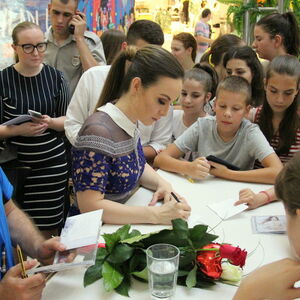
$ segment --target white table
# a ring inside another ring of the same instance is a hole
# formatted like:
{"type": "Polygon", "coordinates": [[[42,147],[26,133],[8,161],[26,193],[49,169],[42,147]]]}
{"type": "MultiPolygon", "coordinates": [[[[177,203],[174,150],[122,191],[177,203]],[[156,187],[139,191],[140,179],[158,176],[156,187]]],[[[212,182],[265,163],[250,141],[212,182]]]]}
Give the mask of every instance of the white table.
{"type": "MultiPolygon", "coordinates": [[[[206,223],[213,229],[212,233],[219,235],[218,242],[227,242],[245,249],[248,251],[248,255],[244,272],[246,274],[266,263],[292,255],[291,254],[289,248],[287,236],[278,234],[253,234],[250,220],[252,215],[277,215],[284,214],[283,206],[281,202],[275,202],[251,211],[246,211],[225,221],[221,221],[219,217],[210,209],[207,206],[208,203],[216,202],[230,198],[238,199],[238,193],[240,189],[248,187],[258,192],[271,186],[270,185],[254,184],[235,182],[218,179],[211,177],[204,181],[191,183],[185,178],[179,175],[169,173],[162,171],[158,172],[173,185],[176,191],[187,199],[192,208],[192,219],[196,220],[200,223],[206,223]]],[[[48,282],[43,295],[42,300],[85,300],[102,299],[116,300],[129,299],[114,292],[107,293],[104,289],[102,280],[96,282],[86,288],[83,287],[83,276],[85,271],[84,267],[58,273],[48,282]]],[[[177,285],[176,295],[172,298],[175,300],[181,300],[187,297],[191,299],[216,300],[227,300],[232,298],[237,288],[233,286],[218,283],[210,289],[200,289],[196,288],[188,289],[177,285]]],[[[130,291],[130,295],[131,299],[150,299],[147,284],[133,280],[133,285],[130,291]]],[[[128,204],[133,205],[147,205],[151,198],[152,192],[141,188],[129,199],[128,204]]],[[[167,226],[151,225],[135,225],[131,227],[145,233],[165,228],[167,226]]],[[[120,226],[112,225],[105,225],[101,228],[103,233],[110,233],[115,231],[120,226]]]]}

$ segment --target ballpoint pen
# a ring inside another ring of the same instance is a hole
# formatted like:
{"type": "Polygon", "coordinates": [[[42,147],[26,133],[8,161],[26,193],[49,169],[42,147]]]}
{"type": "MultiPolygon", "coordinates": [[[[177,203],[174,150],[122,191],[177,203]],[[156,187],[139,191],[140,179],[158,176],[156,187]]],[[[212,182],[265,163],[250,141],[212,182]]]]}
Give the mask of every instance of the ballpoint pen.
{"type": "Polygon", "coordinates": [[[21,249],[19,245],[18,244],[16,248],[19,262],[21,265],[21,274],[22,278],[26,278],[29,276],[26,273],[24,263],[23,257],[21,249]]]}
{"type": "Polygon", "coordinates": [[[1,263],[0,272],[3,274],[7,273],[6,272],[6,254],[5,245],[3,245],[1,252],[1,263]]]}
{"type": "Polygon", "coordinates": [[[171,194],[174,198],[176,201],[180,203],[181,202],[174,192],[171,192],[171,194]]]}

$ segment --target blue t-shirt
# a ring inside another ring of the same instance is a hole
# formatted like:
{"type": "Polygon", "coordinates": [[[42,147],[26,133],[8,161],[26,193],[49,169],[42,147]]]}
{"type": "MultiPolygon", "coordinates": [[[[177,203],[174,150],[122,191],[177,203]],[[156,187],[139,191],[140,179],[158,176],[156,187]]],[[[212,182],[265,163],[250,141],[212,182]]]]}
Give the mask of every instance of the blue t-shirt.
{"type": "MultiPolygon", "coordinates": [[[[2,268],[2,253],[5,248],[6,256],[6,268],[7,270],[13,266],[14,264],[12,250],[11,240],[8,227],[4,205],[7,201],[11,199],[12,194],[13,190],[12,186],[8,180],[1,167],[0,168],[0,190],[1,188],[0,195],[0,249],[0,253],[1,257],[0,261],[0,265],[2,268]]],[[[3,274],[4,273],[0,272],[0,279],[2,278],[3,274]]]]}

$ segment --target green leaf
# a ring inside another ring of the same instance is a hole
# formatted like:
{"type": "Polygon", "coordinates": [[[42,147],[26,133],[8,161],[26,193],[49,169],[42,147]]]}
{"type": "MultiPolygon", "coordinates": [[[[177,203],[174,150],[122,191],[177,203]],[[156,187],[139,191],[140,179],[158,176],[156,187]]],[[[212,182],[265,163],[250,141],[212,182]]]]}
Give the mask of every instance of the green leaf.
{"type": "Polygon", "coordinates": [[[213,241],[219,237],[216,235],[206,233],[199,242],[198,245],[199,243],[199,248],[200,248],[212,242],[213,241]]]}
{"type": "Polygon", "coordinates": [[[186,286],[189,288],[191,288],[195,286],[197,282],[196,279],[196,272],[198,267],[196,264],[193,269],[188,273],[186,280],[186,286]]]}
{"type": "Polygon", "coordinates": [[[102,272],[102,273],[104,281],[104,286],[106,291],[111,291],[119,286],[123,280],[124,276],[112,265],[106,261],[103,263],[102,272]]]}
{"type": "MultiPolygon", "coordinates": [[[[127,239],[137,236],[141,235],[140,231],[136,230],[133,230],[129,233],[128,234],[126,238],[127,239]]],[[[124,239],[122,239],[121,241],[122,243],[124,239]]]]}
{"type": "Polygon", "coordinates": [[[119,241],[123,240],[128,238],[129,232],[129,231],[131,227],[129,224],[127,224],[123,226],[116,231],[116,232],[119,236],[119,241]]]}
{"type": "Polygon", "coordinates": [[[96,258],[96,265],[97,263],[98,262],[102,262],[104,260],[108,253],[106,248],[98,248],[96,258]]]}
{"type": "Polygon", "coordinates": [[[146,249],[147,248],[154,244],[160,243],[164,243],[171,244],[178,247],[183,247],[187,246],[187,240],[185,239],[180,239],[175,235],[173,230],[167,229],[165,229],[155,234],[150,235],[149,237],[143,240],[143,243],[146,249]]]}
{"type": "Polygon", "coordinates": [[[172,220],[172,222],[173,230],[176,236],[180,239],[188,239],[189,237],[189,231],[187,222],[182,219],[174,219],[176,220],[172,220]]]}
{"type": "Polygon", "coordinates": [[[109,234],[103,234],[103,238],[104,238],[106,244],[106,248],[108,253],[112,253],[111,252],[116,244],[120,241],[120,237],[118,233],[116,231],[115,233],[109,234]]]}
{"type": "Polygon", "coordinates": [[[190,271],[182,270],[178,270],[178,277],[180,277],[187,276],[189,272],[190,271]]]}
{"type": "Polygon", "coordinates": [[[131,276],[125,276],[122,282],[121,283],[115,290],[117,293],[123,296],[129,297],[129,290],[131,286],[130,277],[131,276]]]}
{"type": "Polygon", "coordinates": [[[119,244],[115,246],[108,258],[108,261],[115,264],[122,263],[127,260],[131,257],[134,251],[134,249],[128,245],[126,244],[119,244]]]}
{"type": "Polygon", "coordinates": [[[84,275],[84,287],[88,286],[89,285],[102,278],[102,264],[99,263],[89,267],[86,271],[84,275]]]}
{"type": "Polygon", "coordinates": [[[145,280],[146,281],[148,281],[148,269],[147,267],[142,270],[143,271],[137,272],[132,272],[133,276],[134,274],[135,276],[145,280]]]}
{"type": "Polygon", "coordinates": [[[146,267],[147,264],[146,259],[146,254],[141,250],[137,251],[135,251],[135,252],[131,259],[130,258],[129,267],[129,271],[130,273],[134,272],[138,272],[142,270],[146,267]]]}
{"type": "Polygon", "coordinates": [[[152,232],[154,233],[141,234],[137,235],[137,234],[127,239],[121,241],[122,243],[131,244],[138,242],[140,242],[142,240],[146,239],[152,235],[154,235],[160,232],[152,232]]]}
{"type": "Polygon", "coordinates": [[[196,259],[196,252],[194,251],[193,250],[180,248],[179,266],[179,269],[181,269],[188,266],[192,266],[192,264],[196,259]]]}
{"type": "Polygon", "coordinates": [[[199,243],[201,243],[201,241],[204,235],[206,234],[208,227],[209,226],[205,225],[199,224],[201,225],[197,225],[190,229],[189,228],[190,238],[192,241],[194,248],[199,248],[199,243]]]}

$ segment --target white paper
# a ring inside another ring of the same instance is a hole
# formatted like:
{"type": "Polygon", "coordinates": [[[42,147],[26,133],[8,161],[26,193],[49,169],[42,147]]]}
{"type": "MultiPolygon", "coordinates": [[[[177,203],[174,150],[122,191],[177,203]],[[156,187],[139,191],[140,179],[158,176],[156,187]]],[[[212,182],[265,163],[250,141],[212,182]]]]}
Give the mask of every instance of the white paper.
{"type": "Polygon", "coordinates": [[[240,213],[248,208],[249,207],[245,204],[241,204],[237,206],[234,206],[234,204],[237,200],[232,199],[228,199],[220,202],[216,202],[208,205],[208,207],[216,213],[220,218],[224,220],[229,218],[235,215],[240,213]]]}
{"type": "Polygon", "coordinates": [[[2,125],[16,125],[23,122],[29,121],[31,120],[31,116],[29,115],[21,115],[17,117],[1,124],[2,125]]]}
{"type": "Polygon", "coordinates": [[[60,242],[66,246],[66,249],[77,254],[72,262],[66,262],[69,253],[64,253],[56,252],[53,264],[51,265],[34,268],[26,271],[28,275],[40,272],[48,273],[61,271],[80,266],[90,266],[95,264],[96,255],[98,247],[98,243],[102,221],[102,217],[103,209],[94,211],[74,216],[67,218],[66,222],[61,234],[60,242]]]}
{"type": "Polygon", "coordinates": [[[90,245],[97,243],[98,239],[99,232],[101,224],[102,214],[103,210],[98,210],[82,214],[81,214],[67,218],[64,228],[62,230],[60,237],[60,242],[64,244],[67,250],[90,245]]]}

